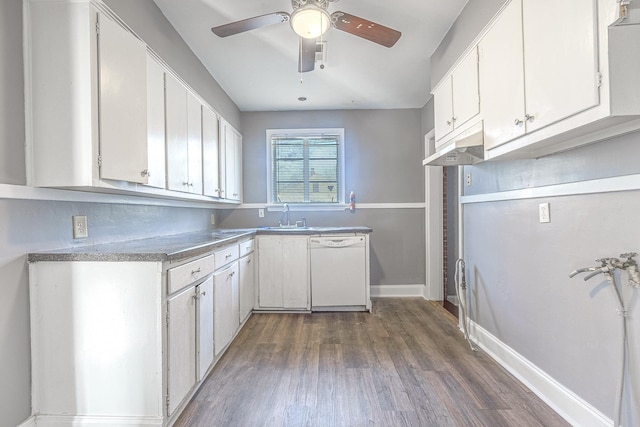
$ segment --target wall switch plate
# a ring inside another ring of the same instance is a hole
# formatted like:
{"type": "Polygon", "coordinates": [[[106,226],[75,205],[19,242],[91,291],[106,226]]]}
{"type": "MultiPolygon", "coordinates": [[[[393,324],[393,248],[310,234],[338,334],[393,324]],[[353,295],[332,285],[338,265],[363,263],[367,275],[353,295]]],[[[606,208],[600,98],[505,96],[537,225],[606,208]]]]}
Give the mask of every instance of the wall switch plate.
{"type": "Polygon", "coordinates": [[[215,225],[215,214],[213,213],[211,213],[210,218],[210,223],[211,225],[215,225]]]}
{"type": "Polygon", "coordinates": [[[472,182],[471,172],[470,174],[469,172],[466,176],[466,184],[467,186],[471,186],[472,182]]]}
{"type": "Polygon", "coordinates": [[[258,217],[260,218],[264,218],[265,214],[265,212],[264,208],[260,208],[259,210],[258,208],[258,217]]]}
{"type": "Polygon", "coordinates": [[[540,204],[539,205],[539,222],[542,223],[550,223],[550,204],[548,203],[542,203],[540,204]]]}
{"type": "Polygon", "coordinates": [[[73,239],[87,238],[88,236],[87,216],[72,216],[73,230],[73,239]]]}

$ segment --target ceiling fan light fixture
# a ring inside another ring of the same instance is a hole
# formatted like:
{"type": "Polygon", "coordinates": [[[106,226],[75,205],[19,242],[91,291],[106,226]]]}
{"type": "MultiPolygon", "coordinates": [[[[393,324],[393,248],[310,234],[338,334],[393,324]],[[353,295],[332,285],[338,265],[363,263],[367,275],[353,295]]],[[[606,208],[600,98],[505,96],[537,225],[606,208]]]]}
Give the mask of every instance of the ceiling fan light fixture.
{"type": "Polygon", "coordinates": [[[319,37],[325,33],[330,28],[331,18],[327,11],[312,4],[310,4],[297,9],[292,13],[290,21],[292,28],[300,37],[312,39],[319,37]]]}

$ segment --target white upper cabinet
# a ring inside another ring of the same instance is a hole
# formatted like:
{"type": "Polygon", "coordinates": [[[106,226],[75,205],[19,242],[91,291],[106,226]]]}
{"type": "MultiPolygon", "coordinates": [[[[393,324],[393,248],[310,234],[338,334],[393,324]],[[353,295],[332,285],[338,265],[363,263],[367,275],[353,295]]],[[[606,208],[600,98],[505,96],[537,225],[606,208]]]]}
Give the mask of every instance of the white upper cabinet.
{"type": "Polygon", "coordinates": [[[511,0],[481,37],[479,43],[479,69],[481,105],[484,133],[485,159],[508,158],[534,158],[605,139],[640,128],[640,86],[636,80],[640,70],[640,56],[629,54],[640,49],[640,25],[612,25],[617,19],[618,3],[614,0],[511,0]]]}
{"type": "Polygon", "coordinates": [[[527,131],[534,131],[560,120],[597,105],[599,101],[598,85],[597,6],[596,0],[523,0],[522,6],[526,107],[527,131]]]}
{"type": "Polygon", "coordinates": [[[147,132],[148,154],[148,171],[147,176],[148,180],[147,185],[155,187],[162,188],[166,188],[166,178],[165,129],[165,74],[164,70],[160,64],[148,54],[147,57],[147,132]]]}
{"type": "Polygon", "coordinates": [[[221,166],[220,180],[222,191],[222,197],[228,200],[241,201],[242,177],[242,139],[240,133],[233,128],[228,122],[221,120],[221,127],[220,131],[221,139],[220,162],[221,166]]]}
{"type": "Polygon", "coordinates": [[[100,0],[25,0],[25,56],[26,152],[27,185],[38,187],[74,187],[88,190],[176,197],[192,200],[210,200],[224,198],[232,202],[241,201],[241,135],[229,126],[223,131],[219,125],[219,116],[100,0]],[[227,156],[231,165],[224,164],[227,156]]]}
{"type": "Polygon", "coordinates": [[[525,133],[525,112],[522,25],[521,16],[522,12],[521,1],[517,0],[509,4],[479,44],[479,68],[480,80],[481,106],[484,122],[484,143],[485,149],[490,149],[521,136],[525,133]]]}
{"type": "Polygon", "coordinates": [[[167,188],[171,190],[180,191],[188,191],[188,169],[189,165],[188,160],[188,131],[187,108],[187,89],[174,77],[167,73],[166,80],[166,141],[167,163],[167,188]]]}
{"type": "Polygon", "coordinates": [[[444,138],[455,130],[464,130],[472,118],[477,116],[480,111],[478,72],[478,58],[477,49],[473,48],[448,77],[444,79],[434,91],[435,129],[437,145],[441,145],[449,139],[444,138]]]}
{"type": "Polygon", "coordinates": [[[187,107],[188,129],[188,172],[189,192],[199,194],[203,194],[202,149],[202,104],[191,92],[187,91],[187,107]]]}
{"type": "Polygon", "coordinates": [[[167,75],[166,80],[166,108],[167,156],[167,188],[173,190],[198,194],[202,194],[202,126],[201,103],[186,87],[173,76],[167,75]]]}
{"type": "Polygon", "coordinates": [[[218,116],[213,111],[204,105],[202,111],[202,133],[203,167],[203,194],[209,196],[216,197],[220,197],[221,190],[220,185],[220,169],[219,167],[220,157],[219,153],[220,149],[220,137],[218,116]]]}
{"type": "Polygon", "coordinates": [[[99,117],[101,167],[100,178],[140,183],[147,183],[148,162],[147,145],[147,56],[146,45],[111,19],[102,14],[98,14],[99,117]]]}
{"type": "Polygon", "coordinates": [[[28,118],[27,144],[28,180],[32,186],[111,186],[103,179],[139,183],[147,183],[147,135],[146,46],[105,11],[88,2],[28,2],[25,19],[25,54],[28,72],[26,82],[28,118]]]}

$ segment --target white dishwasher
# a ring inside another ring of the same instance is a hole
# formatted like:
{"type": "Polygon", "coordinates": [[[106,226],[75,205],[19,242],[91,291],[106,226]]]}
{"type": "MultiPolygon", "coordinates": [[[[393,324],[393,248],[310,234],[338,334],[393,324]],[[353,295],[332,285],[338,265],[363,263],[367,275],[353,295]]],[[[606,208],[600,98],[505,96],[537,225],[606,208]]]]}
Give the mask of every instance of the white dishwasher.
{"type": "Polygon", "coordinates": [[[365,310],[369,308],[369,294],[367,288],[367,276],[366,272],[367,264],[366,237],[361,235],[325,235],[310,238],[311,280],[312,300],[311,298],[312,311],[328,311],[365,310]]]}

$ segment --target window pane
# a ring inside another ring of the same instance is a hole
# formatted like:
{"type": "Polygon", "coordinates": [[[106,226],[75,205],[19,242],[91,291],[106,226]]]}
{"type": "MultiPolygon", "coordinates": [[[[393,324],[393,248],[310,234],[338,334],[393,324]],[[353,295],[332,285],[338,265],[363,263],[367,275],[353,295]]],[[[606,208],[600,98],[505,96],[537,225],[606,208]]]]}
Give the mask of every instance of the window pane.
{"type": "Polygon", "coordinates": [[[340,180],[340,148],[338,135],[292,135],[272,135],[271,139],[272,153],[272,203],[339,203],[341,191],[338,184],[340,180]]]}

